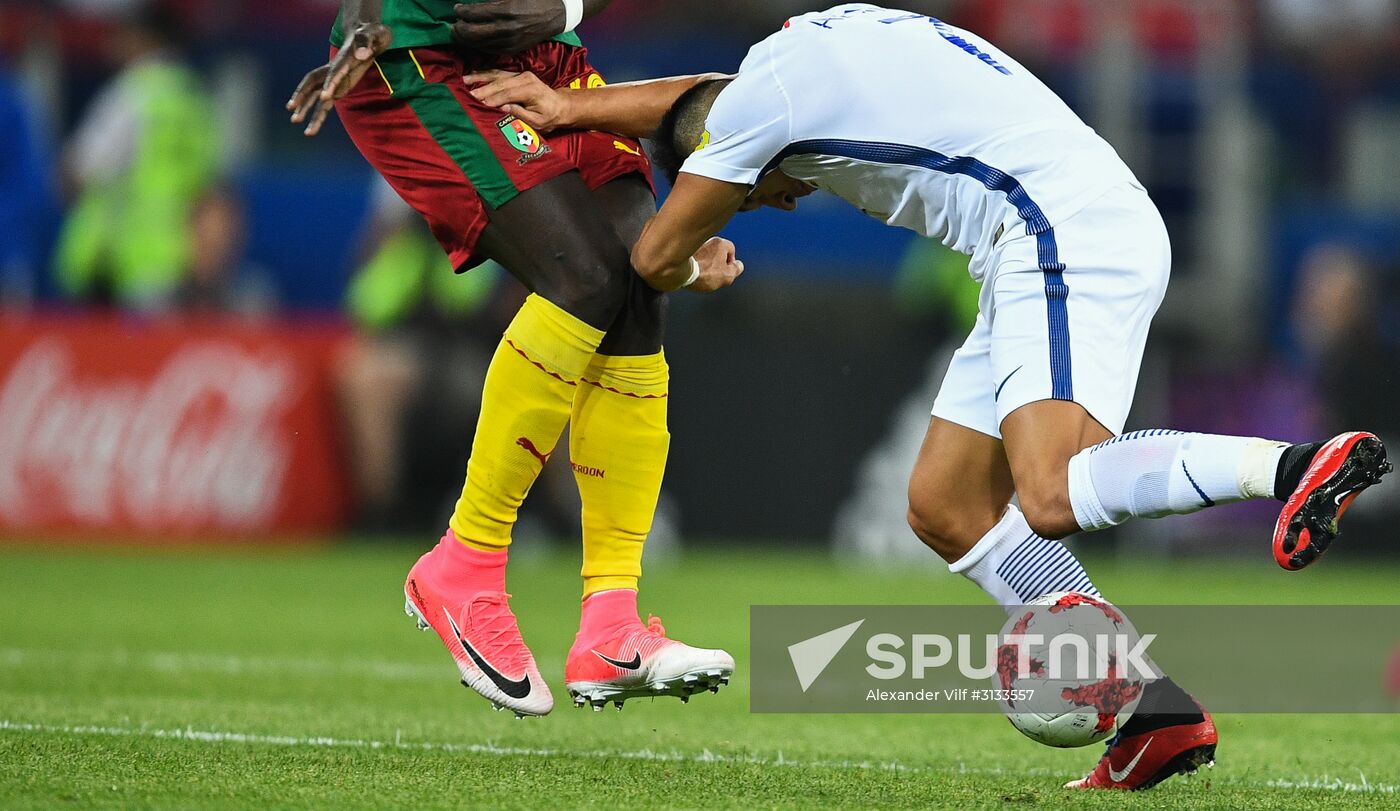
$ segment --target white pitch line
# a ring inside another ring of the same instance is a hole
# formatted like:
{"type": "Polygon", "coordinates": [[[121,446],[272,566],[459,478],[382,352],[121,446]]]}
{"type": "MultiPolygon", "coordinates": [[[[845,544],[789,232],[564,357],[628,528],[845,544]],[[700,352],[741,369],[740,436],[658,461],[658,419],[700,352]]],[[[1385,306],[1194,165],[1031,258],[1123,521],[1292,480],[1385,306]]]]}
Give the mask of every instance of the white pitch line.
{"type": "Polygon", "coordinates": [[[1319,778],[1305,778],[1297,780],[1281,779],[1272,779],[1263,784],[1272,788],[1297,789],[1316,789],[1357,793],[1377,793],[1390,795],[1400,793],[1400,786],[1370,782],[1363,772],[1358,772],[1359,783],[1331,777],[1325,774],[1319,778]]]}
{"type": "MultiPolygon", "coordinates": [[[[290,747],[330,748],[475,754],[501,756],[520,756],[634,760],[643,762],[777,766],[801,769],[844,769],[908,773],[953,774],[1018,777],[1047,777],[1068,778],[1066,773],[1040,768],[1014,770],[973,766],[960,762],[956,766],[936,767],[906,764],[898,761],[792,760],[779,753],[775,756],[752,754],[723,754],[704,749],[699,754],[647,749],[635,750],[572,750],[507,746],[490,743],[461,743],[403,740],[396,734],[394,741],[316,736],[272,735],[215,730],[173,729],[95,725],[68,725],[33,723],[0,719],[0,731],[36,734],[64,734],[161,739],[217,744],[251,744],[290,747]]],[[[1259,781],[1218,781],[1222,784],[1254,788],[1303,789],[1389,795],[1400,793],[1400,786],[1369,782],[1363,773],[1359,773],[1360,783],[1330,777],[1259,781]]]]}
{"type": "Polygon", "coordinates": [[[164,673],[202,672],[234,675],[290,673],[326,677],[356,676],[393,681],[411,681],[444,680],[453,670],[446,661],[441,667],[418,664],[368,660],[335,660],[313,657],[255,657],[151,651],[133,652],[122,649],[83,652],[51,649],[0,648],[0,668],[15,668],[29,666],[82,666],[98,668],[108,671],[114,668],[147,670],[164,673]]]}

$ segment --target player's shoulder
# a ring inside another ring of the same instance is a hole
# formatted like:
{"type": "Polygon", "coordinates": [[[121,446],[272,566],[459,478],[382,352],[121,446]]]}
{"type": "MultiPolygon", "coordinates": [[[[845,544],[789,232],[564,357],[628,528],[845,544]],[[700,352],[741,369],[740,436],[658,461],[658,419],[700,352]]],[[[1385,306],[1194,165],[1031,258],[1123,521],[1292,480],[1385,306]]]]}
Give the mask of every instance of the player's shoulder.
{"type": "Polygon", "coordinates": [[[813,59],[821,53],[820,44],[812,41],[801,25],[806,18],[813,17],[814,13],[790,18],[782,27],[750,47],[739,68],[738,75],[754,78],[761,74],[765,80],[770,80],[785,73],[790,79],[821,72],[813,70],[813,59]]]}

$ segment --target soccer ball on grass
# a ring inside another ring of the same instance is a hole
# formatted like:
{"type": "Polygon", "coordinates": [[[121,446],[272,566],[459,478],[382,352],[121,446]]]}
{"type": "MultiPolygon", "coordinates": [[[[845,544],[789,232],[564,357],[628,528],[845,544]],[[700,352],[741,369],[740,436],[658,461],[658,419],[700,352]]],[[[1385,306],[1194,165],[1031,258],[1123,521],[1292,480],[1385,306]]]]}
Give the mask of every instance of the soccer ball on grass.
{"type": "Polygon", "coordinates": [[[1137,632],[1118,609],[1101,598],[1075,592],[1057,592],[1039,598],[1016,610],[1003,627],[997,652],[997,670],[993,678],[1002,707],[1013,726],[1032,739],[1049,746],[1066,748],[1090,745],[1114,735],[1132,716],[1148,678],[1130,655],[1139,642],[1137,632]]]}

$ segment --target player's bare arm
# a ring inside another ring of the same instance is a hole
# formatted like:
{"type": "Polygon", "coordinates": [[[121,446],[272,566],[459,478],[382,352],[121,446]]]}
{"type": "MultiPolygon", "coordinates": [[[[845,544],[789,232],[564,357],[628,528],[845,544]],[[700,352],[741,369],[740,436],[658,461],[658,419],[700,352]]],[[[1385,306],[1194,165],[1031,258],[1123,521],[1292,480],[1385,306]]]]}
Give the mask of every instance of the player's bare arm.
{"type": "Polygon", "coordinates": [[[634,269],[653,288],[666,291],[687,287],[698,292],[708,292],[729,286],[743,270],[743,264],[734,258],[734,247],[731,242],[715,236],[744,203],[748,192],[744,186],[682,173],[678,178],[662,210],[646,224],[631,256],[634,269]],[[699,276],[692,280],[697,268],[691,262],[692,255],[698,264],[699,276]]]}
{"type": "Polygon", "coordinates": [[[714,73],[662,78],[583,89],[552,88],[533,74],[493,70],[469,74],[464,80],[475,85],[471,94],[486,104],[500,108],[542,131],[569,129],[600,130],[638,138],[651,137],[675,101],[696,85],[706,81],[727,78],[724,74],[714,73]]]}
{"type": "Polygon", "coordinates": [[[453,25],[453,37],[456,42],[471,49],[494,54],[517,54],[536,44],[572,30],[581,19],[589,18],[607,8],[612,0],[491,0],[480,3],[459,3],[453,9],[459,21],[453,25]]]}
{"type": "MultiPolygon", "coordinates": [[[[797,199],[813,192],[816,187],[776,170],[769,172],[751,191],[746,185],[726,182],[684,172],[678,173],[673,189],[658,214],[647,223],[632,253],[633,267],[650,285],[659,290],[672,290],[678,278],[681,285],[704,293],[728,285],[734,280],[723,275],[730,269],[722,266],[711,268],[701,262],[701,275],[695,283],[686,285],[682,269],[687,251],[700,244],[721,230],[736,213],[766,206],[790,211],[796,208],[797,199]]],[[[737,263],[738,271],[742,273],[742,263],[737,263]]]]}
{"type": "Polygon", "coordinates": [[[286,104],[294,124],[306,122],[305,135],[314,136],[320,131],[335,103],[357,85],[377,57],[389,48],[393,39],[392,32],[381,21],[382,8],[381,0],[342,0],[342,17],[345,31],[349,32],[346,43],[328,63],[307,73],[286,104]]]}

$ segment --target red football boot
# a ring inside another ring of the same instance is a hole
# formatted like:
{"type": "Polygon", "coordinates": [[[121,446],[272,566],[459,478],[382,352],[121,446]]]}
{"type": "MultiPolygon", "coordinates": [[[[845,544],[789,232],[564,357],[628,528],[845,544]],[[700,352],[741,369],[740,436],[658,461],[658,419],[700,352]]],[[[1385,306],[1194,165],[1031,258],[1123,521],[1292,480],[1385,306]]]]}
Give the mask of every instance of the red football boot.
{"type": "Polygon", "coordinates": [[[1086,777],[1066,784],[1065,788],[1139,790],[1150,788],[1173,775],[1194,772],[1201,766],[1213,767],[1218,735],[1210,714],[1193,698],[1170,679],[1165,677],[1149,682],[1134,715],[1110,741],[1102,758],[1086,777]]]}
{"type": "Polygon", "coordinates": [[[1337,535],[1339,519],[1357,496],[1365,489],[1379,482],[1392,468],[1386,457],[1385,447],[1375,435],[1367,432],[1350,432],[1336,436],[1321,447],[1310,462],[1279,516],[1273,537],[1273,555],[1280,566],[1291,571],[1299,570],[1315,562],[1328,548],[1337,535]]]}

